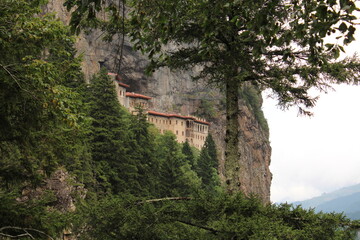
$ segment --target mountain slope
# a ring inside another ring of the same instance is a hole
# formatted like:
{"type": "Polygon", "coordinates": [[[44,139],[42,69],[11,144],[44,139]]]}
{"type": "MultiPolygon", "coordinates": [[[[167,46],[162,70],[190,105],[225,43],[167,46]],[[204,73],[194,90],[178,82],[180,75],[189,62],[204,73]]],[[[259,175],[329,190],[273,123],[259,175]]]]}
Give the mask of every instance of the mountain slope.
{"type": "Polygon", "coordinates": [[[330,193],[324,194],[318,197],[303,201],[299,202],[295,202],[294,205],[300,205],[305,208],[315,208],[316,211],[331,212],[342,212],[350,218],[355,219],[360,219],[360,184],[340,189],[330,193]]]}

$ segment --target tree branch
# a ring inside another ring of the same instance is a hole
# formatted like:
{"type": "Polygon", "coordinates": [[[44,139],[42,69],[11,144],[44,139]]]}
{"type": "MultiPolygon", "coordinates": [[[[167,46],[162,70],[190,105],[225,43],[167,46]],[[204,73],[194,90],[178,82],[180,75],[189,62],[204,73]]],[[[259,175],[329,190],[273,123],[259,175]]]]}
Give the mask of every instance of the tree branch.
{"type": "Polygon", "coordinates": [[[213,234],[216,235],[222,231],[219,231],[215,229],[208,227],[195,224],[187,221],[181,220],[175,220],[175,221],[188,225],[203,229],[209,231],[213,234]]]}
{"type": "Polygon", "coordinates": [[[190,197],[168,197],[166,198],[152,199],[141,201],[135,204],[140,205],[146,203],[150,203],[166,201],[185,201],[192,200],[192,198],[190,197]]]}
{"type": "Polygon", "coordinates": [[[30,228],[25,228],[9,226],[5,226],[0,228],[0,236],[4,236],[3,237],[16,239],[17,238],[28,237],[32,239],[36,239],[33,235],[28,232],[33,232],[38,233],[45,236],[51,240],[54,240],[54,238],[53,238],[44,232],[36,229],[30,228]],[[7,234],[3,232],[5,230],[13,230],[22,232],[24,232],[17,235],[15,235],[7,234]]]}
{"type": "Polygon", "coordinates": [[[33,93],[26,89],[25,89],[20,85],[19,80],[13,73],[12,75],[12,72],[6,67],[9,67],[1,64],[0,63],[0,67],[2,67],[9,76],[15,81],[19,88],[20,89],[30,94],[34,99],[38,99],[33,93]]]}

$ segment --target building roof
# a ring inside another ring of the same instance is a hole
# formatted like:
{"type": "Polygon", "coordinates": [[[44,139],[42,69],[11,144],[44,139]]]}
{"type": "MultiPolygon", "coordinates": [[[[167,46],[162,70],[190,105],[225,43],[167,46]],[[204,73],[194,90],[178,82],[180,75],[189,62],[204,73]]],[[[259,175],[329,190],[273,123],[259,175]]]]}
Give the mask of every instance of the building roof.
{"type": "Polygon", "coordinates": [[[125,84],[118,81],[117,80],[118,85],[123,87],[126,88],[130,88],[130,85],[125,84]]]}
{"type": "Polygon", "coordinates": [[[126,95],[126,97],[139,98],[147,100],[151,99],[152,98],[144,95],[131,92],[127,92],[126,95]]]}
{"type": "Polygon", "coordinates": [[[148,114],[153,115],[165,117],[169,117],[167,118],[173,117],[188,120],[186,119],[190,119],[198,123],[204,124],[206,125],[210,125],[210,123],[205,121],[199,120],[194,117],[188,116],[184,116],[176,114],[170,114],[162,113],[154,111],[148,111],[148,114]]]}

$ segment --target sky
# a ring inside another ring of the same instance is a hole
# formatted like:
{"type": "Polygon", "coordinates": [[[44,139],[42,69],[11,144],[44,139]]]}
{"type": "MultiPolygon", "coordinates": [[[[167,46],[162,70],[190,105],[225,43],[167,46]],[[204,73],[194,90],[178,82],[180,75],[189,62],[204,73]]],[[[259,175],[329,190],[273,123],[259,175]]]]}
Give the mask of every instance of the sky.
{"type": "Polygon", "coordinates": [[[272,159],[270,167],[273,177],[271,191],[271,202],[290,202],[304,200],[348,186],[360,183],[360,106],[360,86],[351,86],[341,85],[336,87],[336,91],[321,95],[316,107],[312,109],[314,117],[297,116],[297,109],[283,111],[276,107],[276,102],[271,99],[265,99],[263,109],[269,124],[270,132],[270,140],[272,148],[272,159]]]}
{"type": "MultiPolygon", "coordinates": [[[[270,169],[273,174],[271,190],[271,202],[289,202],[305,200],[348,186],[360,183],[360,86],[334,85],[335,90],[325,94],[321,94],[316,106],[312,110],[314,117],[299,116],[296,108],[283,111],[276,106],[276,101],[264,95],[263,111],[268,121],[270,132],[270,140],[272,148],[272,158],[270,169]]],[[[351,55],[359,48],[360,52],[360,29],[356,29],[356,41],[346,48],[346,52],[351,55]]]]}

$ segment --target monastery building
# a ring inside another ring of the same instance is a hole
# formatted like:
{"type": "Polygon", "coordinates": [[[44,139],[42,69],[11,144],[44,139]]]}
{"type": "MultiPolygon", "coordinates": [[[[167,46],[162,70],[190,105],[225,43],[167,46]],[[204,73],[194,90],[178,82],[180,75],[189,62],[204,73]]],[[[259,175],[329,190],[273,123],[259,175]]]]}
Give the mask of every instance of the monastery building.
{"type": "Polygon", "coordinates": [[[141,107],[148,115],[147,117],[149,122],[155,125],[159,130],[162,133],[169,131],[173,132],[176,136],[178,142],[182,143],[186,141],[191,145],[199,149],[203,147],[205,140],[208,135],[210,123],[202,119],[196,117],[190,116],[183,116],[176,114],[172,114],[162,113],[150,110],[149,110],[152,106],[150,101],[152,98],[144,95],[135,93],[129,92],[128,93],[126,89],[130,87],[130,86],[121,82],[119,75],[112,73],[107,73],[114,80],[115,86],[116,91],[118,99],[121,105],[125,106],[132,114],[136,114],[136,108],[141,107]]]}

